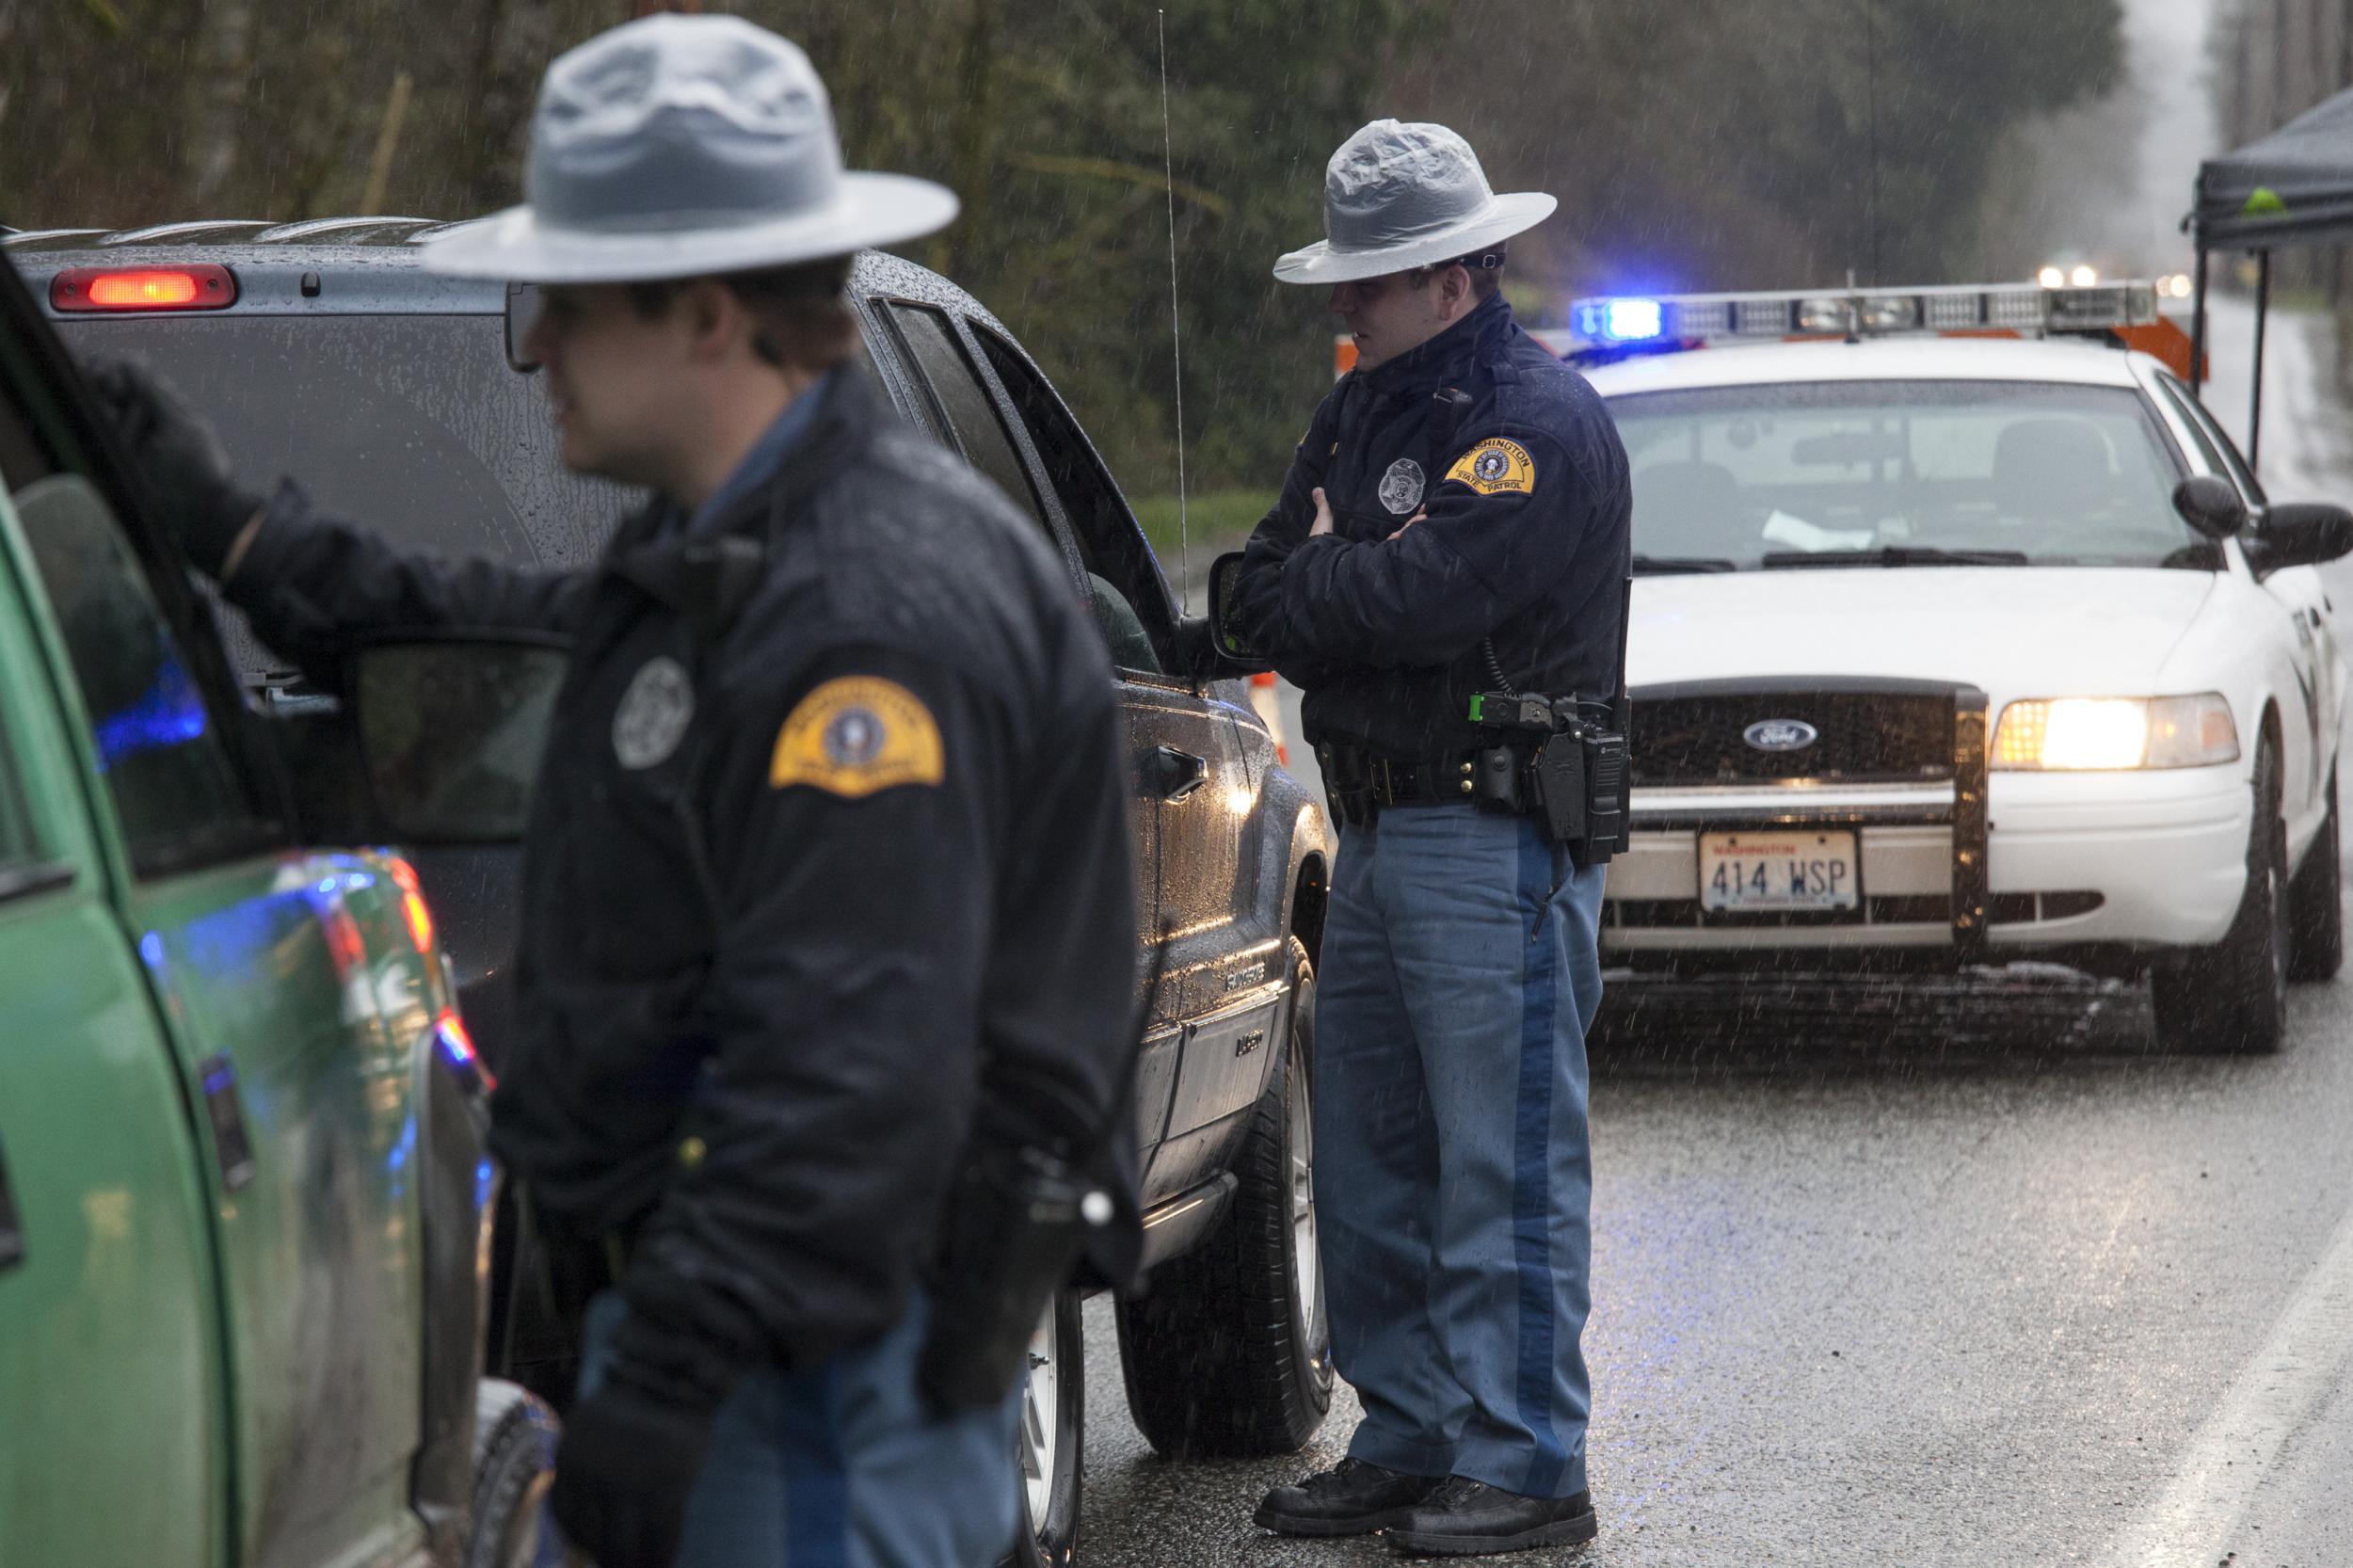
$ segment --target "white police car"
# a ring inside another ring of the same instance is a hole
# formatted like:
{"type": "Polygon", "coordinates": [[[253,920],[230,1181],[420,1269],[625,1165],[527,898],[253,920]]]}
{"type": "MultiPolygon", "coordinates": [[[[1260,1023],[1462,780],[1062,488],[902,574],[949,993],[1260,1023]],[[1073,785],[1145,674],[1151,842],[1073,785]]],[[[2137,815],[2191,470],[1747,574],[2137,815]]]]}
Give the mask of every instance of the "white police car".
{"type": "Polygon", "coordinates": [[[2087,289],[1990,288],[1580,302],[1578,355],[1616,417],[1632,462],[1636,570],[1628,669],[1635,701],[1632,850],[1611,865],[1602,941],[1611,961],[1641,966],[1889,964],[1898,952],[1974,963],[2044,955],[2089,968],[2151,972],[2160,1038],[2188,1048],[2269,1050],[2281,1040],[2286,981],[2333,976],[2342,955],[2337,776],[2345,669],[2319,564],[2353,550],[2353,515],[2335,505],[2269,504],[2235,450],[2161,358],[2127,345],[2186,347],[2142,283],[2087,289]]]}

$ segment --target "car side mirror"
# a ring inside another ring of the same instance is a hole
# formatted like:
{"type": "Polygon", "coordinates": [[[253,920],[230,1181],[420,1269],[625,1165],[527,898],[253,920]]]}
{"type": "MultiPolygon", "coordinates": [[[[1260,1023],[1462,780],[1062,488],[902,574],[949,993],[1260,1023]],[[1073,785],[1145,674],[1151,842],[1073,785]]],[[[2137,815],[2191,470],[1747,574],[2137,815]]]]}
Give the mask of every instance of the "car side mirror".
{"type": "Polygon", "coordinates": [[[1244,558],[1242,552],[1222,553],[1211,564],[1208,579],[1209,642],[1218,659],[1232,672],[1252,673],[1273,667],[1263,655],[1253,646],[1240,625],[1235,591],[1244,558]]]}
{"type": "Polygon", "coordinates": [[[2172,493],[2173,507],[2187,524],[2205,537],[2218,541],[2235,535],[2247,522],[2247,510],[2235,488],[2226,480],[2215,475],[2194,475],[2180,482],[2172,493]]]}
{"type": "Polygon", "coordinates": [[[2353,511],[2332,502],[2279,503],[2270,506],[2249,538],[2251,563],[2260,574],[2293,566],[2317,565],[2353,553],[2353,511]]]}
{"type": "Polygon", "coordinates": [[[557,694],[569,664],[568,648],[557,641],[468,637],[386,643],[362,648],[354,656],[353,704],[364,779],[377,814],[394,839],[419,844],[513,842],[521,839],[557,694]]]}
{"type": "Polygon", "coordinates": [[[1174,621],[1174,671],[1198,683],[1224,679],[1232,674],[1215,643],[1210,621],[1207,616],[1180,615],[1174,621]]]}

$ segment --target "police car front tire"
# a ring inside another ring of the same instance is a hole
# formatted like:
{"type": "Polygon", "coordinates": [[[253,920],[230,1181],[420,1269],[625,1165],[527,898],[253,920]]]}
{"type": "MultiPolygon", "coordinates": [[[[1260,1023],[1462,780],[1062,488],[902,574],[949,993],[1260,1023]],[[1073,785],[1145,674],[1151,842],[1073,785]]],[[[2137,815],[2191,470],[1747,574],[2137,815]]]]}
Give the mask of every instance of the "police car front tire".
{"type": "Polygon", "coordinates": [[[1193,1251],[1156,1268],[1147,1295],[1119,1304],[1119,1336],[1128,1405],[1136,1425],[1157,1451],[1168,1457],[1246,1456],[1296,1451],[1320,1429],[1329,1406],[1334,1379],[1316,1243],[1312,1186],[1313,968],[1304,945],[1292,937],[1288,950],[1295,986],[1286,1048],[1252,1115],[1233,1169],[1240,1181],[1227,1214],[1193,1251]]]}
{"type": "Polygon", "coordinates": [[[2289,978],[2300,982],[2332,981],[2342,966],[2344,952],[2342,851],[2336,773],[2332,767],[2327,786],[2327,804],[2323,823],[2291,885],[2289,893],[2291,942],[2289,978]]]}
{"type": "Polygon", "coordinates": [[[2169,1049],[2217,1054],[2267,1054],[2278,1050],[2283,1039],[2291,932],[2287,849],[2281,811],[2281,772],[2276,744],[2266,737],[2258,750],[2252,784],[2253,804],[2245,887],[2240,904],[2221,943],[2172,956],[2161,961],[2152,975],[2152,996],[2158,1043],[2169,1049]]]}

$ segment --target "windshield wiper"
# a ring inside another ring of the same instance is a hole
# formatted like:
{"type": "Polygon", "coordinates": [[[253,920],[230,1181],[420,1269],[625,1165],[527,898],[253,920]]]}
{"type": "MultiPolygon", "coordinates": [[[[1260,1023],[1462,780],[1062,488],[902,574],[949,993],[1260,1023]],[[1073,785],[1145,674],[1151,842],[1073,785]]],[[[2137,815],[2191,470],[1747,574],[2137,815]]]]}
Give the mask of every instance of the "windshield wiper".
{"type": "Polygon", "coordinates": [[[2025,552],[1995,550],[1951,550],[1923,546],[1890,546],[1868,550],[1842,550],[1813,552],[1773,552],[1763,554],[1759,565],[1765,569],[1827,567],[2001,566],[2026,566],[2029,558],[2025,552]]]}
{"type": "Polygon", "coordinates": [[[1736,569],[1736,563],[1730,559],[1683,556],[1657,556],[1637,553],[1631,557],[1631,570],[1638,575],[1728,572],[1736,569]]]}

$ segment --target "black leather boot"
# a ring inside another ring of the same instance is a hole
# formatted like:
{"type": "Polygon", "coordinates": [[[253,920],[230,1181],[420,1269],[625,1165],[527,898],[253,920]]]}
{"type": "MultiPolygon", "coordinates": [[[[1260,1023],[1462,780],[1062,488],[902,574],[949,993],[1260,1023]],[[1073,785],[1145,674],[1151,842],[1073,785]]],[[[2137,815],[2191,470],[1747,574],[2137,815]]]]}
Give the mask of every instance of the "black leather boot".
{"type": "Polygon", "coordinates": [[[1401,1551],[1418,1556],[1475,1556],[1513,1552],[1544,1546],[1576,1544],[1594,1539],[1598,1523],[1587,1490],[1563,1498],[1529,1497],[1464,1477],[1449,1477],[1401,1522],[1386,1528],[1385,1539],[1401,1551]]]}
{"type": "Polygon", "coordinates": [[[1259,1526],[1281,1534],[1306,1537],[1333,1537],[1370,1533],[1403,1522],[1415,1506],[1426,1500],[1444,1481],[1444,1478],[1410,1476],[1353,1458],[1344,1458],[1334,1469],[1308,1477],[1300,1483],[1276,1488],[1266,1496],[1253,1516],[1259,1526]]]}

